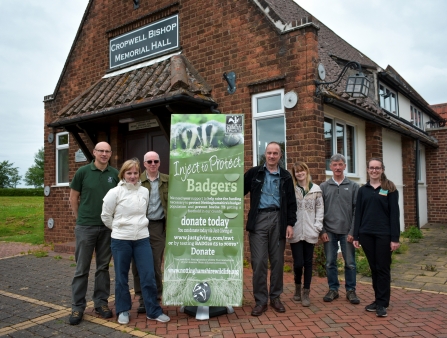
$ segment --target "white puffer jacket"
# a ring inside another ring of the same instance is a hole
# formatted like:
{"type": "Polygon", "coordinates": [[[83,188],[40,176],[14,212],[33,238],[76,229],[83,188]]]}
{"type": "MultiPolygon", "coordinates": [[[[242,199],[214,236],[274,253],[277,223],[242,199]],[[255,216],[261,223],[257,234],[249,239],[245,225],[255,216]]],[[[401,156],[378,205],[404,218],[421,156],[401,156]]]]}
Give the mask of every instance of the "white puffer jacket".
{"type": "Polygon", "coordinates": [[[297,185],[295,188],[295,192],[297,204],[297,222],[293,228],[294,230],[293,237],[286,241],[290,243],[295,243],[303,240],[309,243],[316,244],[318,241],[319,234],[323,227],[324,209],[324,202],[322,196],[322,192],[319,186],[314,183],[309,191],[303,198],[303,194],[301,190],[297,185]]]}
{"type": "Polygon", "coordinates": [[[108,191],[103,200],[103,204],[101,218],[105,225],[112,230],[111,238],[125,240],[137,240],[149,237],[148,224],[148,220],[146,216],[149,200],[149,193],[148,189],[142,186],[140,181],[135,185],[121,180],[116,187],[108,191]]]}

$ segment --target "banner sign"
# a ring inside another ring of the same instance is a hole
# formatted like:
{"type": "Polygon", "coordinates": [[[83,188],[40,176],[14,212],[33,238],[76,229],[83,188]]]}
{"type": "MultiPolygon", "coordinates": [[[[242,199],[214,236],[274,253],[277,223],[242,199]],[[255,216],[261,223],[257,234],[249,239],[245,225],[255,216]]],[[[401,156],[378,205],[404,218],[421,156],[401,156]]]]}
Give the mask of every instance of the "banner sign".
{"type": "Polygon", "coordinates": [[[120,66],[145,58],[152,56],[157,56],[168,51],[179,48],[179,33],[178,14],[174,16],[164,19],[117,37],[110,40],[109,45],[109,57],[110,69],[120,66]]]}
{"type": "Polygon", "coordinates": [[[244,192],[244,134],[244,115],[205,114],[193,114],[187,115],[173,114],[171,123],[170,173],[166,245],[164,261],[163,305],[202,306],[241,306],[243,294],[244,192]]]}

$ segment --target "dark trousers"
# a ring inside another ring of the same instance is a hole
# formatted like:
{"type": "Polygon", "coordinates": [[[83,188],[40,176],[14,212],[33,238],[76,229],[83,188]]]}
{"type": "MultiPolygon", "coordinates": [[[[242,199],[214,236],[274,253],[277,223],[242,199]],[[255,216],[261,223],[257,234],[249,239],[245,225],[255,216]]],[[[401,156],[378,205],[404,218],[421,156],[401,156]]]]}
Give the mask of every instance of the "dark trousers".
{"type": "Polygon", "coordinates": [[[391,287],[390,285],[391,281],[391,274],[390,270],[391,264],[391,256],[392,254],[390,246],[391,240],[389,235],[377,235],[359,234],[359,241],[366,255],[372,274],[372,283],[375,294],[375,301],[377,305],[387,307],[389,306],[391,287]]]}
{"type": "Polygon", "coordinates": [[[314,244],[304,241],[300,241],[295,243],[290,243],[292,254],[293,260],[294,276],[295,284],[302,284],[301,280],[303,275],[303,269],[304,271],[304,289],[310,289],[310,287],[312,276],[312,268],[313,260],[314,244]]]}
{"type": "MultiPolygon", "coordinates": [[[[157,297],[161,299],[163,288],[163,282],[162,264],[164,251],[165,247],[166,236],[165,219],[160,221],[150,221],[148,226],[149,230],[149,237],[150,245],[152,250],[156,284],[157,284],[157,297]]],[[[142,306],[144,304],[141,291],[141,288],[139,274],[135,263],[132,259],[132,271],[134,279],[134,287],[135,295],[139,297],[139,301],[142,306]]]]}
{"type": "Polygon", "coordinates": [[[275,212],[262,212],[258,214],[256,221],[256,228],[254,232],[250,232],[249,237],[251,256],[251,261],[253,272],[253,293],[257,305],[264,305],[268,303],[268,298],[273,299],[278,298],[283,291],[283,272],[284,260],[285,238],[280,239],[279,230],[279,223],[280,211],[275,212]],[[270,261],[270,290],[268,290],[267,280],[268,266],[270,261]]]}

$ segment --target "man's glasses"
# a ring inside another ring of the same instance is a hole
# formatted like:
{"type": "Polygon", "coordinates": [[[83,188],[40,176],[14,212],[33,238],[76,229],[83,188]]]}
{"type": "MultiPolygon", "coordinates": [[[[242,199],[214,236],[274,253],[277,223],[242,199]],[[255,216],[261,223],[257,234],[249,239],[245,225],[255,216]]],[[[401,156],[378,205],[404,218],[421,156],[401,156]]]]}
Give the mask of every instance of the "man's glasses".
{"type": "Polygon", "coordinates": [[[157,164],[161,161],[157,160],[149,160],[145,161],[146,163],[150,165],[150,164],[155,163],[153,164],[157,164]]]}
{"type": "Polygon", "coordinates": [[[377,171],[382,170],[382,167],[370,167],[368,169],[371,171],[375,171],[373,170],[377,171]]]}
{"type": "Polygon", "coordinates": [[[96,152],[108,154],[112,152],[109,150],[102,150],[94,149],[96,152]]]}

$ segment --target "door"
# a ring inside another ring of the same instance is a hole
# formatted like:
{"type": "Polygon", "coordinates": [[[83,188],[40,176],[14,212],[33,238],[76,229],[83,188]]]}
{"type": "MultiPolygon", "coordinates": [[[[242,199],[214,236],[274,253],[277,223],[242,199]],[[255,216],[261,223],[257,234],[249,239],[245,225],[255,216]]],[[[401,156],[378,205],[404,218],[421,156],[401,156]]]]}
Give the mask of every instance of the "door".
{"type": "MultiPolygon", "coordinates": [[[[141,131],[127,134],[125,144],[125,149],[124,160],[132,158],[138,158],[143,164],[144,154],[150,151],[154,151],[158,153],[160,157],[160,166],[159,171],[166,174],[169,174],[169,142],[161,131],[146,131],[141,132],[141,131]]],[[[144,166],[142,164],[142,170],[144,170],[144,166]]]]}

